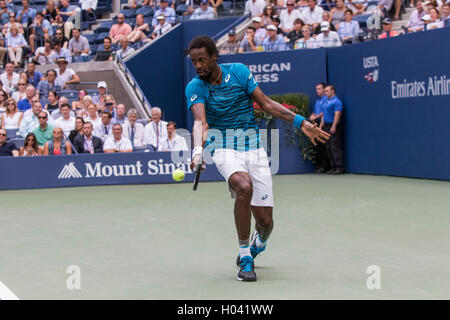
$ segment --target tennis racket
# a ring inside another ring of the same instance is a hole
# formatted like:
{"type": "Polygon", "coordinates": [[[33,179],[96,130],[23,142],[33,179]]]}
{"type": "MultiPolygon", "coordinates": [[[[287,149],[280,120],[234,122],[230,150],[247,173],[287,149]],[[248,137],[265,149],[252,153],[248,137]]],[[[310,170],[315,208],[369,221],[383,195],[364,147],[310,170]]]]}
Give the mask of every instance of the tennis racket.
{"type": "Polygon", "coordinates": [[[196,169],[196,173],[193,185],[193,190],[196,191],[197,189],[200,178],[200,176],[202,169],[202,163],[198,163],[200,164],[197,164],[196,169]]]}

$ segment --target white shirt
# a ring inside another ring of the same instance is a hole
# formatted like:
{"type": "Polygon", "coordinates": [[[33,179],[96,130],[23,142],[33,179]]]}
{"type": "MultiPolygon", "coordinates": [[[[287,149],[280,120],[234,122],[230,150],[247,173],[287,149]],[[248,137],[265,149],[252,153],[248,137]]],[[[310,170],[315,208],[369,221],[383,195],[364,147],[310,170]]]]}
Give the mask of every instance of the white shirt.
{"type": "Polygon", "coordinates": [[[0,80],[2,83],[2,87],[6,92],[11,93],[13,90],[17,85],[20,77],[18,73],[14,72],[12,73],[12,77],[10,81],[9,78],[8,80],[6,71],[0,75],[0,80]]]}
{"type": "Polygon", "coordinates": [[[192,15],[191,14],[190,20],[211,19],[214,19],[214,10],[213,8],[208,6],[207,10],[202,10],[202,8],[200,7],[196,9],[195,10],[192,15]]]}
{"type": "Polygon", "coordinates": [[[122,48],[116,51],[116,55],[120,57],[123,60],[135,52],[135,49],[131,47],[127,47],[125,51],[124,52],[122,48]]]}
{"type": "Polygon", "coordinates": [[[91,9],[96,10],[97,8],[98,0],[80,0],[78,1],[82,4],[81,5],[82,10],[86,10],[90,8],[93,8],[91,9]]]}
{"type": "Polygon", "coordinates": [[[338,47],[342,45],[339,35],[334,31],[329,31],[329,33],[327,37],[323,32],[319,34],[316,38],[319,47],[338,47]]]}
{"type": "Polygon", "coordinates": [[[70,131],[75,129],[75,118],[70,116],[68,120],[65,120],[61,115],[61,117],[55,120],[55,127],[59,127],[63,130],[66,137],[68,137],[70,133],[70,131]]]}
{"type": "Polygon", "coordinates": [[[108,149],[113,149],[117,151],[121,151],[132,150],[133,148],[131,142],[128,138],[123,137],[118,141],[112,136],[107,138],[104,144],[103,149],[104,151],[108,149]]]}
{"type": "Polygon", "coordinates": [[[298,18],[302,19],[302,13],[298,10],[296,9],[292,10],[290,14],[289,14],[287,9],[286,9],[281,12],[280,17],[280,27],[283,29],[292,29],[294,24],[294,21],[298,18]]]}
{"type": "Polygon", "coordinates": [[[97,116],[98,117],[94,120],[90,118],[92,117],[89,116],[87,117],[85,117],[84,120],[85,122],[89,122],[92,123],[93,128],[94,128],[101,125],[102,124],[101,122],[101,118],[97,116]]]}
{"type": "MultiPolygon", "coordinates": [[[[143,124],[139,123],[135,123],[134,126],[135,133],[134,134],[134,146],[137,147],[141,147],[145,146],[144,139],[144,128],[143,124]]],[[[132,131],[131,124],[127,121],[123,126],[123,137],[130,139],[131,139],[131,135],[132,131]]]]}
{"type": "Polygon", "coordinates": [[[303,20],[305,24],[311,24],[318,23],[322,22],[322,17],[323,9],[320,7],[316,5],[313,11],[311,11],[309,7],[305,8],[302,13],[303,13],[303,17],[302,20],[303,20]]]}
{"type": "Polygon", "coordinates": [[[261,15],[263,12],[264,7],[266,6],[266,2],[263,0],[255,0],[257,1],[248,0],[245,5],[245,11],[246,13],[249,12],[251,13],[251,16],[261,16],[261,15]]]}
{"type": "Polygon", "coordinates": [[[12,98],[18,103],[21,99],[22,100],[26,98],[26,92],[21,93],[20,91],[17,91],[12,94],[12,98]]]}
{"type": "Polygon", "coordinates": [[[312,49],[319,48],[319,44],[317,42],[315,38],[312,37],[307,40],[303,39],[305,38],[298,39],[295,43],[294,49],[312,49]]]}
{"type": "Polygon", "coordinates": [[[186,141],[183,137],[179,136],[174,133],[174,135],[171,141],[167,138],[163,139],[159,146],[158,151],[187,151],[188,149],[186,142],[186,141]]]}
{"type": "Polygon", "coordinates": [[[165,121],[160,120],[157,126],[153,121],[149,123],[145,126],[144,133],[144,144],[148,145],[152,145],[156,147],[159,147],[159,143],[161,143],[163,139],[167,138],[168,134],[167,133],[167,122],[165,121]],[[158,140],[156,133],[158,130],[159,132],[158,140]]]}
{"type": "Polygon", "coordinates": [[[55,80],[63,81],[61,82],[65,83],[70,80],[71,80],[73,75],[77,73],[72,69],[70,68],[66,68],[65,72],[62,74],[60,74],[60,69],[58,68],[56,69],[57,75],[57,79],[55,80]]]}
{"type": "Polygon", "coordinates": [[[105,142],[106,138],[111,137],[113,136],[112,131],[112,123],[111,123],[105,127],[107,127],[107,133],[105,133],[104,125],[100,120],[100,124],[94,127],[93,134],[93,135],[98,137],[102,139],[103,142],[104,140],[105,142]]]}

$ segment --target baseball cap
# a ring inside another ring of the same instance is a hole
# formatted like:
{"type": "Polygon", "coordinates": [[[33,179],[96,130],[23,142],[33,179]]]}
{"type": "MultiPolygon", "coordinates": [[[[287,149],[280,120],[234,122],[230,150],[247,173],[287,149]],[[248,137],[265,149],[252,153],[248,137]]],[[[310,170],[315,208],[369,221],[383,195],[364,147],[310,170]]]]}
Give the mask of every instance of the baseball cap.
{"type": "Polygon", "coordinates": [[[158,15],[156,19],[159,20],[164,20],[165,18],[165,16],[161,15],[159,15],[159,17],[158,15]]]}
{"type": "Polygon", "coordinates": [[[232,30],[229,30],[228,35],[236,35],[236,33],[234,29],[230,29],[232,30]]]}
{"type": "Polygon", "coordinates": [[[269,25],[267,28],[267,30],[277,31],[277,27],[274,25],[269,25]]]}
{"type": "Polygon", "coordinates": [[[383,19],[382,24],[392,24],[392,20],[390,18],[386,17],[387,18],[383,19]]]}
{"type": "Polygon", "coordinates": [[[431,20],[431,16],[429,14],[425,14],[421,19],[423,21],[430,21],[431,20]]]}
{"type": "Polygon", "coordinates": [[[320,28],[321,31],[325,31],[329,29],[330,27],[330,25],[328,21],[323,21],[322,23],[321,21],[320,28]]]}
{"type": "Polygon", "coordinates": [[[200,3],[201,4],[208,4],[208,0],[201,0],[200,3]]]}
{"type": "Polygon", "coordinates": [[[97,88],[102,88],[100,87],[107,88],[107,85],[105,81],[100,81],[97,86],[97,88]]]}
{"type": "Polygon", "coordinates": [[[252,18],[252,21],[255,22],[261,22],[262,21],[261,17],[256,16],[252,18]]]}
{"type": "Polygon", "coordinates": [[[68,64],[68,61],[64,58],[66,57],[58,57],[56,61],[57,64],[61,62],[63,62],[67,64],[68,64]]]}

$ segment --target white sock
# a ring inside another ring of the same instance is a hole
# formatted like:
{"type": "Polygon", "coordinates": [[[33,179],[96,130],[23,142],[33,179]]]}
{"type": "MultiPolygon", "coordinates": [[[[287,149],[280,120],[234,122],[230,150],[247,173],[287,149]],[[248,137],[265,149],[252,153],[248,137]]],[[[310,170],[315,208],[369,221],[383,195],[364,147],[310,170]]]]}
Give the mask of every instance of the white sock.
{"type": "Polygon", "coordinates": [[[250,247],[248,246],[240,246],[239,249],[240,256],[241,258],[245,256],[250,256],[251,258],[250,247]]]}
{"type": "Polygon", "coordinates": [[[256,242],[255,240],[257,248],[263,248],[266,244],[267,240],[263,242],[261,240],[259,234],[258,234],[256,238],[256,242]]]}

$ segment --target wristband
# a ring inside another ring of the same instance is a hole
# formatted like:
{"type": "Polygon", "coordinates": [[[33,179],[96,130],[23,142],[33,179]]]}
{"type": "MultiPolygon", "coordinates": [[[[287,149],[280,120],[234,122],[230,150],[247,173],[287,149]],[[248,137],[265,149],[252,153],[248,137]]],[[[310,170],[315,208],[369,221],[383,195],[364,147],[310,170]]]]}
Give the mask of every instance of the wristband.
{"type": "Polygon", "coordinates": [[[203,149],[201,146],[198,146],[194,148],[192,154],[192,158],[193,158],[198,155],[202,155],[203,149]]]}
{"type": "Polygon", "coordinates": [[[302,122],[306,119],[302,116],[297,114],[294,118],[293,124],[294,126],[295,127],[300,129],[302,122]]]}

